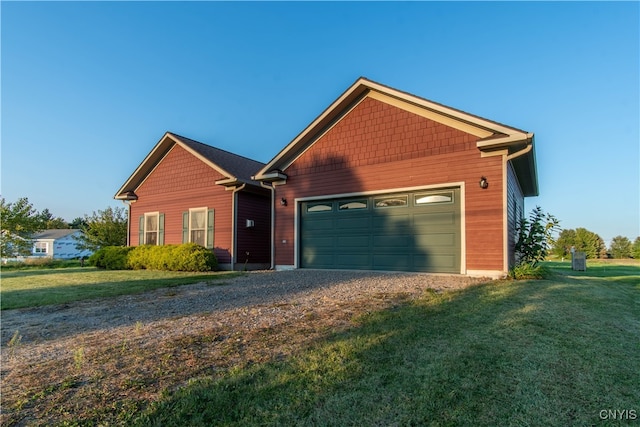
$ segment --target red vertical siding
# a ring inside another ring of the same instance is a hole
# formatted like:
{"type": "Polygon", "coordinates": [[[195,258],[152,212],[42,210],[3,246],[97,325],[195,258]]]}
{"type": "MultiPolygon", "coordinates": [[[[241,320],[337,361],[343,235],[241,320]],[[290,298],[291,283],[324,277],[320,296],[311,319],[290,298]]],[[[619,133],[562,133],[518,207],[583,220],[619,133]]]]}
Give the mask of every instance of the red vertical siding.
{"type": "Polygon", "coordinates": [[[231,191],[225,191],[224,187],[215,184],[215,180],[225,178],[202,161],[178,145],[175,145],[137,189],[138,200],[131,205],[130,243],[133,247],[138,244],[138,218],[146,212],[159,212],[165,214],[165,244],[182,244],[182,213],[192,208],[205,207],[215,210],[214,239],[215,253],[220,263],[231,263],[232,234],[231,236],[232,224],[231,217],[233,196],[231,191]]]}
{"type": "Polygon", "coordinates": [[[472,270],[503,270],[502,161],[501,156],[482,158],[476,146],[477,137],[373,99],[366,98],[297,159],[285,172],[288,176],[287,184],[276,187],[276,201],[283,197],[289,200],[288,206],[276,206],[275,262],[279,265],[294,265],[294,198],[369,191],[457,182],[466,182],[466,268],[472,270]],[[490,184],[485,191],[478,186],[481,175],[487,177],[490,184]]]}
{"type": "Polygon", "coordinates": [[[246,192],[240,192],[238,195],[237,216],[238,220],[237,243],[237,263],[241,264],[246,262],[251,263],[263,263],[267,264],[271,262],[270,252],[271,232],[271,210],[270,205],[271,197],[270,193],[262,195],[246,192]],[[246,228],[246,220],[254,220],[254,227],[246,228]]]}

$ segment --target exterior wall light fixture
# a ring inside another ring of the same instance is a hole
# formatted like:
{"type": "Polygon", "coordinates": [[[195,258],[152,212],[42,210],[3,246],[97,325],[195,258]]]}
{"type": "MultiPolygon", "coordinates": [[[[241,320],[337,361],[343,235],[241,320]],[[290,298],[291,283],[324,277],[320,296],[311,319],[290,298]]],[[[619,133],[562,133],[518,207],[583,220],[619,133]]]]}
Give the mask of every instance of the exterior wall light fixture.
{"type": "Polygon", "coordinates": [[[483,189],[484,189],[488,188],[489,184],[487,178],[483,176],[482,176],[479,182],[479,186],[483,189]]]}
{"type": "Polygon", "coordinates": [[[287,202],[286,198],[282,197],[284,198],[281,198],[280,204],[283,206],[287,206],[287,202]]]}

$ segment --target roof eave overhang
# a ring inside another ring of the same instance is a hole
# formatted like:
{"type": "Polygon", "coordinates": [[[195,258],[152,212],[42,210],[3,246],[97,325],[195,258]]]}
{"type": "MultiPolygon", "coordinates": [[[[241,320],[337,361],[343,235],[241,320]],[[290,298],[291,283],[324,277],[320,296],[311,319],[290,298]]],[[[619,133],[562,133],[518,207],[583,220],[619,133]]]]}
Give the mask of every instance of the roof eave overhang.
{"type": "Polygon", "coordinates": [[[506,155],[506,159],[511,162],[522,191],[524,197],[534,197],[539,195],[535,154],[534,133],[516,132],[511,134],[497,137],[493,137],[482,139],[477,142],[477,146],[484,156],[501,155],[506,155]]]}
{"type": "Polygon", "coordinates": [[[113,198],[117,200],[130,201],[135,201],[139,198],[138,197],[133,191],[128,191],[124,193],[119,193],[113,198]]]}
{"type": "Polygon", "coordinates": [[[477,148],[484,152],[489,152],[497,150],[504,150],[502,149],[516,150],[532,143],[534,137],[534,133],[520,132],[510,132],[510,133],[493,136],[487,138],[479,139],[476,144],[477,148]]]}
{"type": "Polygon", "coordinates": [[[287,175],[280,171],[276,171],[261,172],[251,178],[257,181],[268,182],[279,182],[286,181],[288,177],[287,175]]]}
{"type": "Polygon", "coordinates": [[[258,186],[259,188],[259,183],[249,180],[239,178],[235,177],[231,177],[215,181],[215,184],[229,188],[239,187],[243,185],[258,186]]]}

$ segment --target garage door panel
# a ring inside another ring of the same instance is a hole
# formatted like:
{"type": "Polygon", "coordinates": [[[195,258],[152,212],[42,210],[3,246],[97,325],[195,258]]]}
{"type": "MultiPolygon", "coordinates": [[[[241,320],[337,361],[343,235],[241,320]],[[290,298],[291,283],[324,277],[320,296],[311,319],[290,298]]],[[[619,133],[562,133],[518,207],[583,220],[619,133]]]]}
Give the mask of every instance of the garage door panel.
{"type": "Polygon", "coordinates": [[[303,254],[302,264],[309,266],[314,266],[314,268],[332,268],[334,264],[334,256],[333,252],[322,252],[308,251],[303,254]]]}
{"type": "Polygon", "coordinates": [[[448,247],[455,248],[456,244],[456,233],[431,233],[429,234],[419,234],[414,236],[416,247],[425,247],[425,248],[433,246],[436,247],[448,247]]]}
{"type": "Polygon", "coordinates": [[[410,217],[407,215],[395,215],[391,216],[376,216],[373,220],[373,227],[372,232],[377,235],[408,234],[412,232],[410,217]]]}
{"type": "Polygon", "coordinates": [[[362,248],[366,250],[369,250],[371,240],[371,236],[367,234],[368,235],[350,236],[351,235],[345,236],[339,236],[337,240],[339,248],[362,248]]]}
{"type": "Polygon", "coordinates": [[[301,242],[308,250],[316,249],[320,249],[324,248],[333,249],[334,245],[334,237],[330,236],[313,236],[315,237],[308,236],[304,236],[301,242]]]}
{"type": "Polygon", "coordinates": [[[451,212],[437,212],[433,213],[416,213],[414,216],[414,227],[427,227],[432,228],[442,226],[452,226],[456,223],[455,218],[455,214],[451,212]]]}
{"type": "Polygon", "coordinates": [[[460,271],[457,265],[457,258],[455,254],[430,254],[432,255],[420,256],[414,256],[414,266],[421,271],[440,272],[448,272],[455,273],[460,271]]]}
{"type": "Polygon", "coordinates": [[[361,230],[368,233],[370,229],[370,218],[361,216],[354,217],[350,215],[351,216],[346,216],[338,217],[336,223],[336,229],[341,230],[345,230],[354,231],[361,230]]]}
{"type": "Polygon", "coordinates": [[[404,270],[408,271],[411,270],[411,259],[409,255],[404,254],[390,253],[385,254],[373,254],[373,264],[375,269],[382,270],[390,270],[395,271],[400,270],[404,270]]]}
{"type": "Polygon", "coordinates": [[[310,217],[314,220],[306,222],[305,227],[305,231],[311,232],[314,231],[325,231],[329,230],[329,231],[334,229],[333,218],[329,216],[323,218],[316,218],[310,217]]]}
{"type": "Polygon", "coordinates": [[[336,265],[340,268],[371,269],[371,255],[367,252],[362,253],[340,253],[336,258],[336,265]]]}
{"type": "Polygon", "coordinates": [[[403,247],[407,247],[411,243],[411,239],[409,235],[395,235],[390,233],[389,235],[377,235],[373,236],[373,246],[376,248],[385,248],[389,247],[392,248],[403,247]]]}

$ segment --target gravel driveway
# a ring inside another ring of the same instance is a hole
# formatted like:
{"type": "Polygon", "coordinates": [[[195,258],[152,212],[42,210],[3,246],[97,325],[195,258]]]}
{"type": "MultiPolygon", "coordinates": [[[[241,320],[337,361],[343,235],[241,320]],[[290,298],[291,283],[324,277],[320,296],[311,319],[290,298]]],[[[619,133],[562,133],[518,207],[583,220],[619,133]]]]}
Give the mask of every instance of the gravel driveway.
{"type": "Polygon", "coordinates": [[[211,285],[199,284],[160,289],[143,294],[91,300],[38,308],[9,310],[2,311],[2,376],[23,364],[36,364],[43,361],[67,356],[72,342],[90,342],[99,335],[100,339],[93,340],[105,344],[111,341],[115,342],[135,330],[144,334],[149,343],[193,333],[213,325],[241,325],[245,328],[268,327],[303,316],[310,311],[337,304],[345,307],[351,301],[374,298],[383,300],[385,296],[402,295],[410,298],[418,296],[428,289],[441,290],[461,288],[488,280],[454,275],[433,275],[413,273],[384,273],[326,270],[295,270],[291,271],[268,271],[254,272],[211,285]],[[6,346],[16,331],[21,337],[20,344],[10,349],[6,346]]]}

